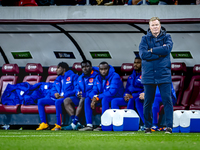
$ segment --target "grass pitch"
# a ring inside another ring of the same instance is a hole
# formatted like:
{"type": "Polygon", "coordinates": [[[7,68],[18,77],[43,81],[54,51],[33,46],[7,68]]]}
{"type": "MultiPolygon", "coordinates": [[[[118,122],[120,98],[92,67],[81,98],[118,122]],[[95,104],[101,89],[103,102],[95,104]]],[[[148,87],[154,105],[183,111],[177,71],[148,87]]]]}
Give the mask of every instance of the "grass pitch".
{"type": "Polygon", "coordinates": [[[44,131],[26,130],[0,130],[0,150],[13,150],[17,149],[22,150],[63,150],[61,149],[70,150],[80,150],[78,149],[85,150],[83,149],[90,150],[105,150],[109,149],[120,150],[152,150],[172,150],[170,149],[177,150],[200,150],[200,133],[174,133],[170,135],[166,134],[163,132],[154,132],[148,135],[141,131],[139,132],[113,132],[115,131],[107,132],[102,131],[100,132],[90,131],[86,132],[74,131],[52,131],[48,130],[44,131]]]}

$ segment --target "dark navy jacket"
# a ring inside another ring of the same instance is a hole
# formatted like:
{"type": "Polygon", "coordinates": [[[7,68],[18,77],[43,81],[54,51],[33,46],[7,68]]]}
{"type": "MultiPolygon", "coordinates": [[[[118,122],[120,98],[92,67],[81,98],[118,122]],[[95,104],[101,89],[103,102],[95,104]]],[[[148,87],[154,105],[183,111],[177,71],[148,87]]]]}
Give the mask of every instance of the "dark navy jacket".
{"type": "Polygon", "coordinates": [[[93,88],[95,77],[96,79],[96,76],[100,75],[98,68],[99,67],[93,67],[92,71],[90,75],[91,76],[86,76],[83,72],[79,77],[77,82],[76,93],[76,97],[78,93],[78,92],[82,91],[82,97],[88,97],[93,88]]]}
{"type": "Polygon", "coordinates": [[[94,95],[99,94],[99,99],[101,99],[105,97],[117,98],[118,97],[123,97],[124,91],[123,83],[122,82],[119,75],[115,72],[114,68],[110,65],[108,66],[110,66],[108,75],[104,78],[102,76],[98,76],[95,78],[95,82],[93,87],[93,91],[90,94],[90,98],[93,98],[94,95]]]}
{"type": "Polygon", "coordinates": [[[173,45],[173,43],[170,35],[165,33],[167,32],[165,30],[162,26],[160,33],[157,38],[154,37],[151,32],[148,28],[147,35],[143,36],[141,42],[139,46],[139,54],[142,60],[142,83],[145,84],[154,84],[167,83],[171,83],[171,68],[170,53],[172,49],[173,45]],[[152,53],[147,51],[151,48],[152,48],[152,53]],[[166,44],[166,46],[162,45],[166,44]]]}
{"type": "Polygon", "coordinates": [[[129,76],[127,82],[125,91],[124,95],[125,97],[125,94],[131,94],[132,96],[132,94],[135,96],[132,98],[136,99],[134,98],[139,97],[139,94],[143,92],[144,92],[144,88],[142,83],[141,82],[141,71],[140,73],[136,73],[136,72],[137,71],[133,70],[132,74],[129,76]],[[134,94],[132,93],[136,93],[134,94]],[[137,93],[137,96],[136,94],[137,93]]]}
{"type": "Polygon", "coordinates": [[[73,72],[72,70],[67,70],[69,71],[65,72],[64,76],[60,75],[55,79],[53,88],[52,88],[50,96],[54,101],[56,99],[54,94],[57,93],[61,94],[62,90],[62,78],[64,82],[63,85],[64,98],[66,98],[70,96],[75,96],[75,92],[76,92],[75,88],[77,84],[78,75],[73,72]]]}

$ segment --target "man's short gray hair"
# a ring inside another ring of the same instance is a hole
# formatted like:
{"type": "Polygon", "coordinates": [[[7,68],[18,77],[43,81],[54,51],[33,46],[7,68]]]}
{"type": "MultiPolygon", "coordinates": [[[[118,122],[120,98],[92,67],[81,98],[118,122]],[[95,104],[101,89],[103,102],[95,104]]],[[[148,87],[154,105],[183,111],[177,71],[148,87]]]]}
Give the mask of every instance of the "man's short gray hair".
{"type": "Polygon", "coordinates": [[[157,17],[152,17],[149,21],[149,25],[151,21],[153,21],[158,20],[160,24],[160,19],[157,17]]]}

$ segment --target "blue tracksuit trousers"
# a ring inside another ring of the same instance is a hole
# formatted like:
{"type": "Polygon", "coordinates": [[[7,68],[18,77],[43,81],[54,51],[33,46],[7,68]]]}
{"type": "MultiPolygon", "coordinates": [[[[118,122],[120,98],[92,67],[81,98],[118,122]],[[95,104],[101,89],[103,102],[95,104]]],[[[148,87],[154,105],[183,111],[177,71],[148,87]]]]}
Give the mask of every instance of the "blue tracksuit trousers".
{"type": "Polygon", "coordinates": [[[134,109],[134,99],[130,99],[127,103],[124,99],[125,98],[114,98],[111,102],[111,108],[114,109],[119,109],[120,106],[127,106],[127,109],[134,109]]]}
{"type": "Polygon", "coordinates": [[[119,106],[127,106],[127,109],[133,109],[134,111],[134,103],[135,101],[135,106],[137,110],[142,121],[144,122],[143,107],[143,102],[144,100],[139,99],[139,97],[135,99],[131,98],[133,99],[129,99],[129,101],[127,102],[123,99],[125,98],[116,98],[112,100],[111,104],[111,108],[114,109],[119,109],[119,106]]]}
{"type": "MultiPolygon", "coordinates": [[[[92,115],[91,102],[92,102],[90,98],[88,96],[85,100],[84,108],[85,110],[86,123],[88,124],[92,124],[92,115]]],[[[102,106],[102,114],[108,109],[109,109],[110,102],[114,99],[109,97],[105,97],[101,100],[98,100],[101,102],[102,106]]],[[[97,103],[97,106],[101,104],[99,103],[97,103]]]]}
{"type": "Polygon", "coordinates": [[[44,106],[47,105],[55,105],[56,109],[57,124],[60,125],[61,125],[62,111],[62,106],[64,99],[65,98],[54,100],[53,100],[50,98],[42,98],[38,100],[38,109],[41,122],[47,123],[46,118],[46,116],[44,106]]]}

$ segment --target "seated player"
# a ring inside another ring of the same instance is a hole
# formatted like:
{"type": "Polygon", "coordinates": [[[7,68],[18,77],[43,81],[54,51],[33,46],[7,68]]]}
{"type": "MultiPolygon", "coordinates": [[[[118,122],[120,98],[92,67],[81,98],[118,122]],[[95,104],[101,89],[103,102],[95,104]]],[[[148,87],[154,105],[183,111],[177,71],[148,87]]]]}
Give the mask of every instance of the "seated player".
{"type": "MultiPolygon", "coordinates": [[[[140,57],[136,57],[134,61],[134,69],[132,73],[129,77],[127,81],[126,87],[124,95],[124,97],[118,98],[113,99],[111,103],[111,108],[114,109],[119,109],[119,106],[127,106],[127,109],[134,109],[134,103],[136,104],[136,108],[137,110],[142,109],[142,110],[144,109],[140,107],[143,107],[143,100],[140,99],[139,96],[144,90],[143,86],[141,82],[141,61],[140,57]]],[[[143,125],[141,128],[143,129],[143,125]]]]}
{"type": "Polygon", "coordinates": [[[72,71],[70,70],[69,69],[68,63],[62,62],[58,64],[57,69],[57,74],[58,76],[54,82],[53,88],[51,89],[50,94],[45,97],[38,100],[38,108],[40,119],[42,123],[40,125],[36,130],[43,130],[48,128],[50,126],[47,124],[44,106],[47,105],[55,105],[56,109],[56,113],[57,123],[53,129],[50,130],[61,130],[62,105],[65,98],[72,96],[75,96],[75,88],[77,81],[78,77],[79,76],[72,71]]]}
{"type": "MultiPolygon", "coordinates": [[[[98,76],[95,78],[95,82],[93,87],[93,91],[90,94],[90,98],[86,99],[85,100],[85,114],[87,126],[85,128],[81,129],[78,130],[81,131],[92,131],[93,129],[92,118],[92,109],[94,109],[98,102],[99,104],[101,101],[102,107],[102,115],[108,108],[109,110],[109,105],[110,103],[114,98],[121,97],[123,96],[124,90],[123,84],[121,80],[119,75],[115,72],[114,68],[106,62],[101,62],[99,65],[100,76],[98,76]]],[[[93,130],[95,131],[102,131],[101,126],[100,126],[93,130]]]]}
{"type": "Polygon", "coordinates": [[[134,109],[134,102],[136,98],[139,98],[139,94],[143,92],[144,90],[143,85],[141,83],[141,59],[138,57],[136,57],[134,61],[134,69],[132,73],[128,78],[125,91],[124,96],[123,98],[116,98],[112,100],[111,107],[113,109],[119,109],[119,106],[127,106],[127,109],[134,109]]]}
{"type": "Polygon", "coordinates": [[[63,130],[76,130],[80,128],[81,127],[80,124],[79,119],[84,109],[84,103],[85,99],[89,99],[90,101],[89,94],[93,89],[94,79],[99,75],[99,71],[97,67],[92,67],[92,63],[88,60],[85,60],[81,62],[82,72],[83,72],[82,75],[79,76],[77,83],[76,92],[76,96],[78,97],[69,97],[64,100],[64,105],[67,112],[71,118],[72,122],[69,126],[62,127],[63,130]],[[78,106],[76,110],[76,112],[74,106],[78,106]]]}

